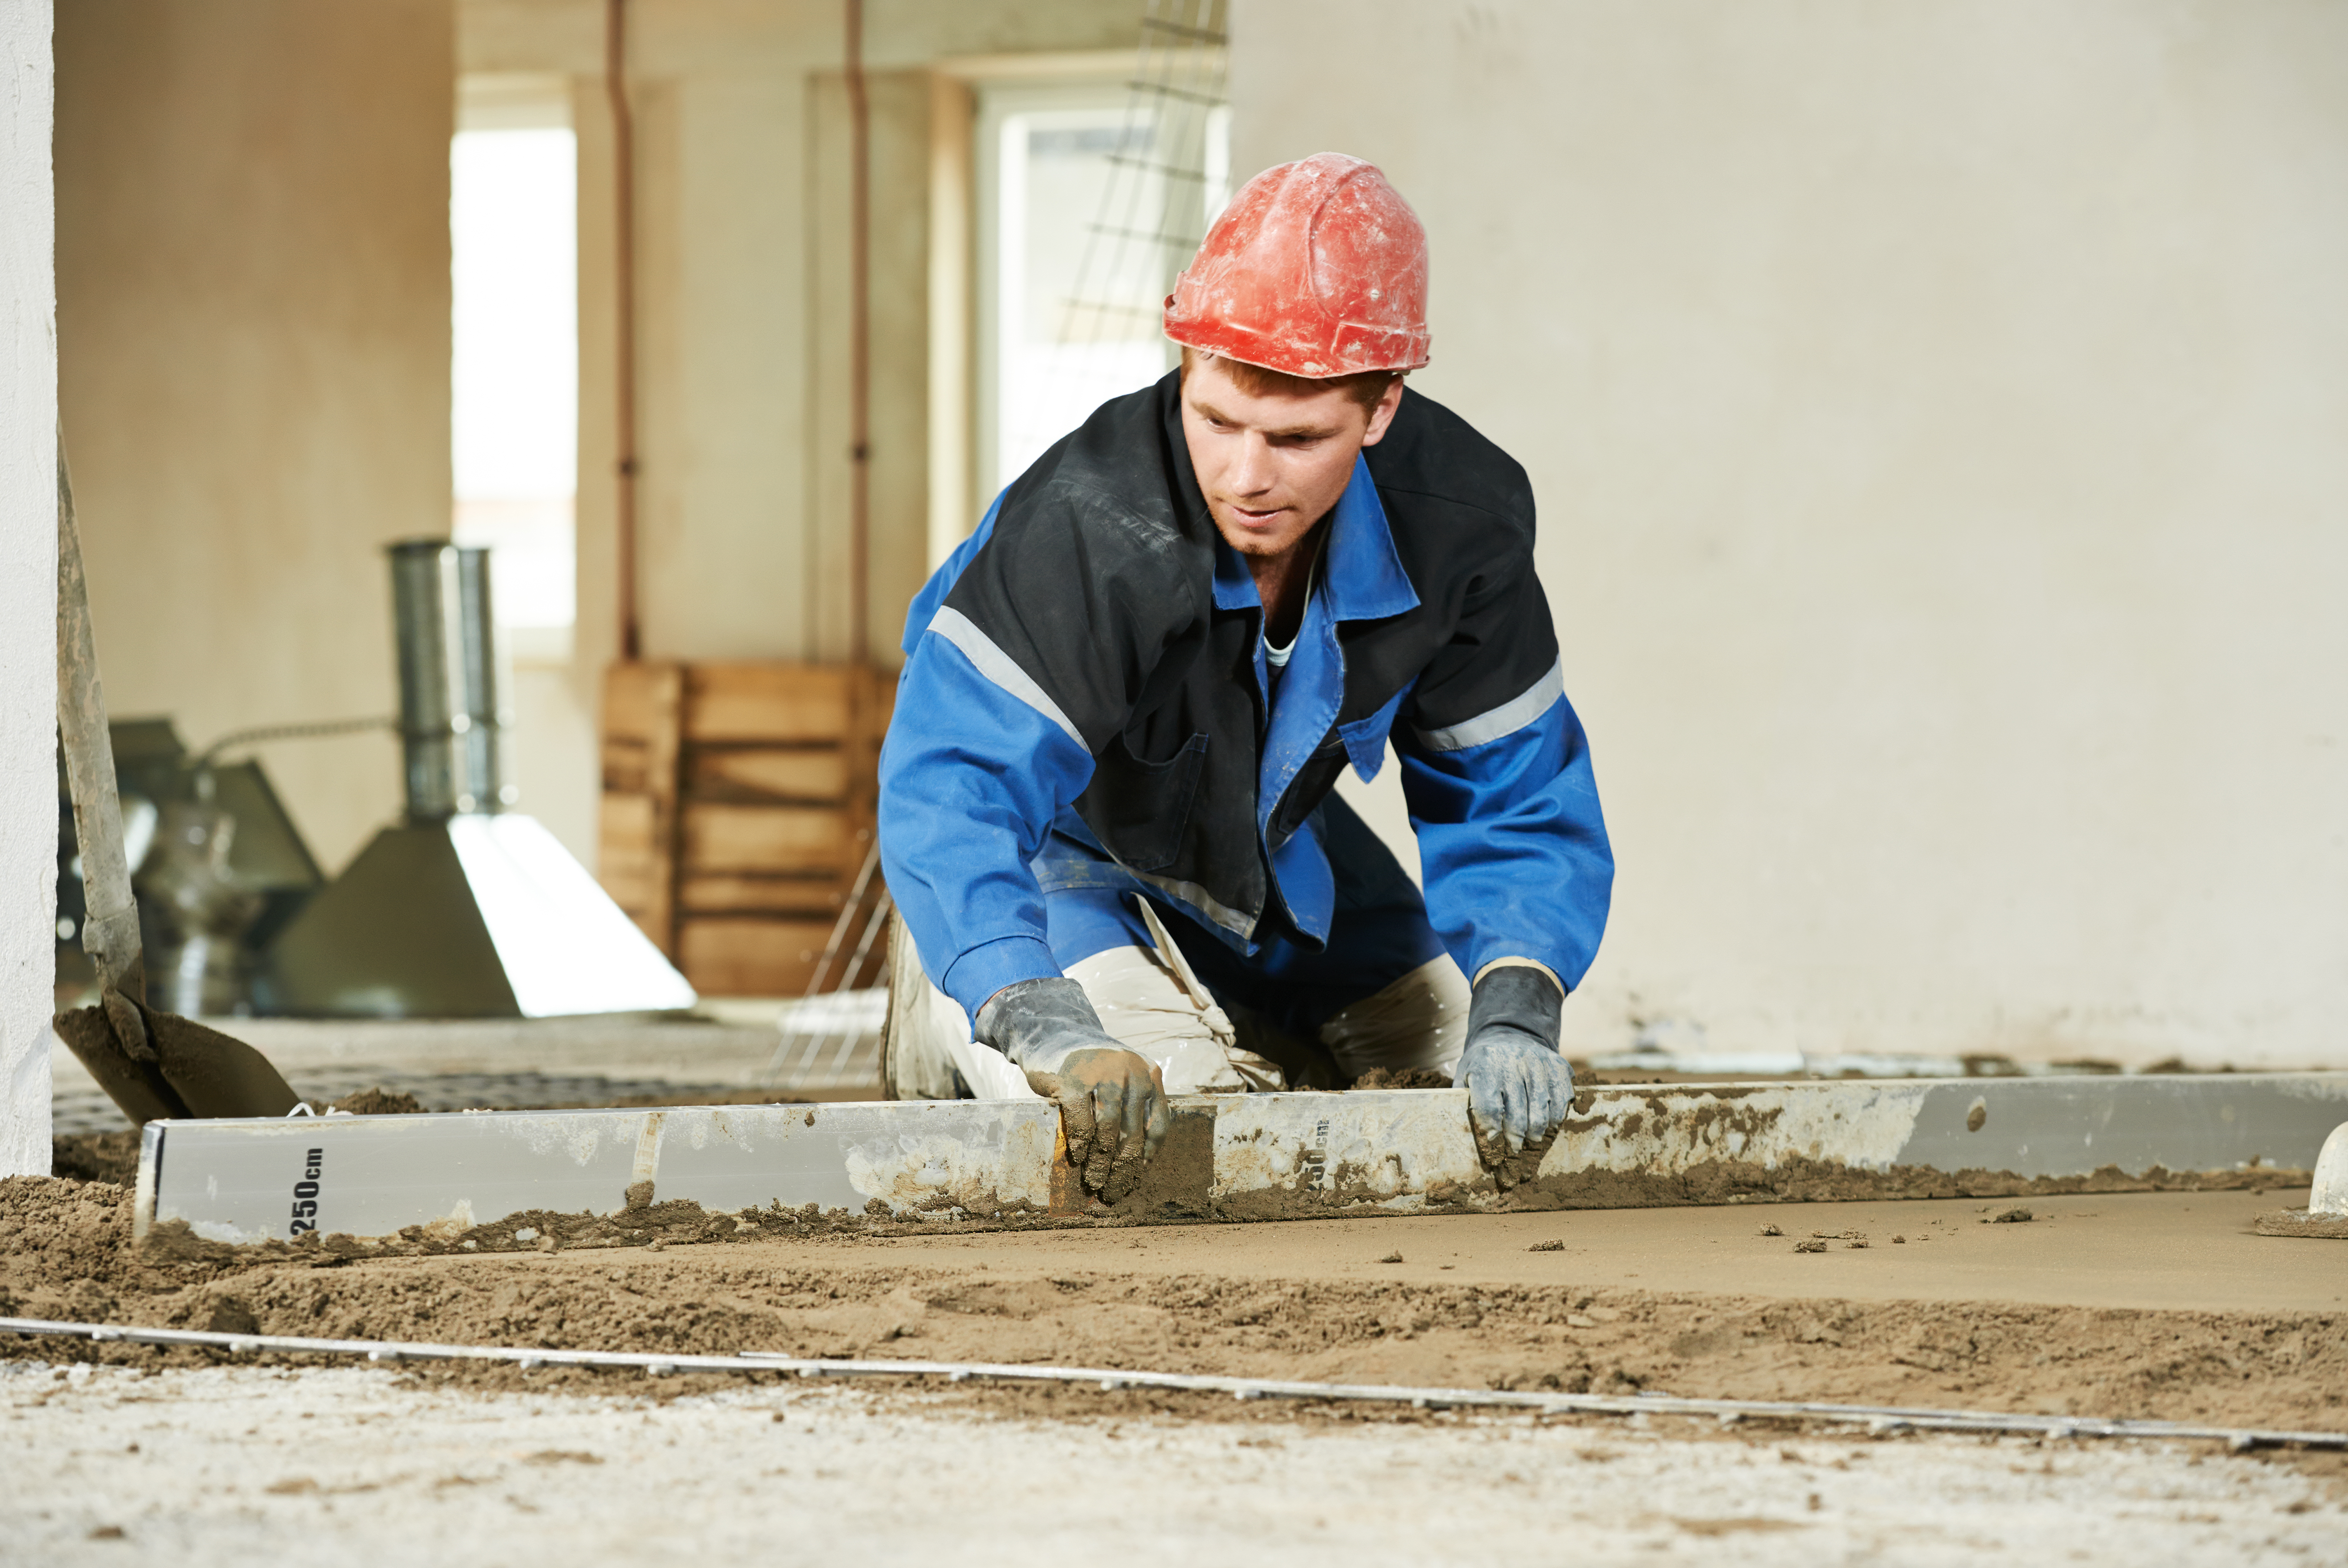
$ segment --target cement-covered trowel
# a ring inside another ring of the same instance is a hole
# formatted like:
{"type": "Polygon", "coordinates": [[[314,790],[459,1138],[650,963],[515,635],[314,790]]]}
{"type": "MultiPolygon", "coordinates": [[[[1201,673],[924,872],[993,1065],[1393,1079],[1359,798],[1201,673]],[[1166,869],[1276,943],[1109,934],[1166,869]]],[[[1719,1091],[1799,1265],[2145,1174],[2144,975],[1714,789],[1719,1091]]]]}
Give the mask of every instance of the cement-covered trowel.
{"type": "Polygon", "coordinates": [[[101,1005],[67,1011],[54,1019],[58,1035],[134,1125],[159,1119],[283,1116],[299,1099],[266,1058],[249,1045],[176,1016],[145,1006],[142,942],[125,847],[111,742],[95,653],[86,583],[68,476],[61,446],[58,470],[58,723],[72,798],[87,901],[82,943],[94,962],[100,986],[101,1005]]]}

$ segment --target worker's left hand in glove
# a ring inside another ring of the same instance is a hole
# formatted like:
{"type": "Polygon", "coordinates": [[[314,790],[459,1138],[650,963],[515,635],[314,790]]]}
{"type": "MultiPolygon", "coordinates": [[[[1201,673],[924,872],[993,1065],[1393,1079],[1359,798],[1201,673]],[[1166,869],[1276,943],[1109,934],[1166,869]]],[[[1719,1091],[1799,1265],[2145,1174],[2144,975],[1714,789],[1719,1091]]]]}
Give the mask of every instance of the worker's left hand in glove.
{"type": "Polygon", "coordinates": [[[1060,1105],[1069,1161],[1080,1171],[1086,1188],[1113,1202],[1128,1191],[1166,1135],[1171,1118],[1159,1068],[1108,1035],[1078,983],[1062,976],[1019,982],[1002,989],[979,1009],[975,1035],[1023,1069],[1032,1088],[1060,1105]]]}
{"type": "Polygon", "coordinates": [[[1557,1048],[1562,991],[1543,970],[1513,965],[1488,969],[1473,987],[1467,1042],[1454,1077],[1468,1092],[1471,1126],[1483,1163],[1497,1170],[1528,1148],[1539,1146],[1552,1136],[1572,1108],[1572,1071],[1557,1048]]]}

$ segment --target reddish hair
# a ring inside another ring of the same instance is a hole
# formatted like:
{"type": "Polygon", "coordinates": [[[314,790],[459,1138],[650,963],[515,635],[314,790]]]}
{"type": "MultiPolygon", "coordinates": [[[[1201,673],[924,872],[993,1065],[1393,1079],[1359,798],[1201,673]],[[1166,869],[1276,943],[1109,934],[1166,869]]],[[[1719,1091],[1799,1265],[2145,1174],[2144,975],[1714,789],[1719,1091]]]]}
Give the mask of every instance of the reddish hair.
{"type": "Polygon", "coordinates": [[[1241,389],[1253,396],[1308,396],[1330,389],[1340,390],[1366,412],[1373,411],[1391,384],[1400,381],[1406,372],[1382,370],[1365,371],[1326,378],[1303,377],[1184,346],[1181,356],[1182,382],[1185,386],[1195,357],[1218,360],[1241,389]]]}

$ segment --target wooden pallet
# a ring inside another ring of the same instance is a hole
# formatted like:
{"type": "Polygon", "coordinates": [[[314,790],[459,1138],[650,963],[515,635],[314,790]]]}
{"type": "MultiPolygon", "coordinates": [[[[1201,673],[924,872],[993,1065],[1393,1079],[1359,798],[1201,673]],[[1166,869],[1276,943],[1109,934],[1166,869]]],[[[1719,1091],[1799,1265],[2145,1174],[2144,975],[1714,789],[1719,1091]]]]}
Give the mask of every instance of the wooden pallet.
{"type": "Polygon", "coordinates": [[[856,666],[755,663],[641,662],[613,665],[607,675],[603,716],[600,880],[613,898],[701,992],[711,995],[795,995],[803,991],[872,841],[877,797],[877,758],[894,698],[894,680],[887,672],[856,666]]]}

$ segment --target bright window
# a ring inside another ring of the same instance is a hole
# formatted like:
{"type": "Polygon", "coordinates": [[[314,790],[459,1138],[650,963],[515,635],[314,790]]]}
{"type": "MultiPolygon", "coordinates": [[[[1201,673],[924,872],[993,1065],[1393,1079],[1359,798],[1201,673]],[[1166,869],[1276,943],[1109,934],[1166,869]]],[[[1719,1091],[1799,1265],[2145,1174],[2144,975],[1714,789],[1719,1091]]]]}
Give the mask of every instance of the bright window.
{"type": "Polygon", "coordinates": [[[1122,83],[992,87],[983,90],[978,130],[980,348],[977,468],[981,491],[991,497],[1105,400],[1153,382],[1176,362],[1161,328],[1162,302],[1229,191],[1228,113],[1221,109],[1173,114],[1137,100],[1122,83]]]}
{"type": "Polygon", "coordinates": [[[576,604],[574,525],[578,416],[576,153],[564,85],[560,78],[468,77],[460,97],[459,128],[451,150],[454,536],[459,543],[490,546],[496,614],[518,656],[567,658],[576,604]]]}

